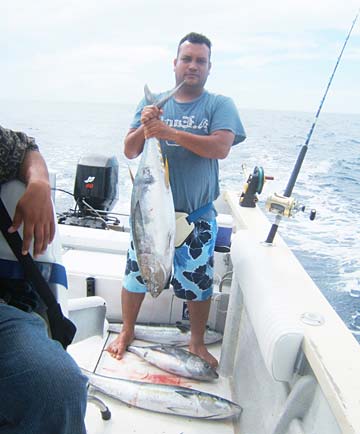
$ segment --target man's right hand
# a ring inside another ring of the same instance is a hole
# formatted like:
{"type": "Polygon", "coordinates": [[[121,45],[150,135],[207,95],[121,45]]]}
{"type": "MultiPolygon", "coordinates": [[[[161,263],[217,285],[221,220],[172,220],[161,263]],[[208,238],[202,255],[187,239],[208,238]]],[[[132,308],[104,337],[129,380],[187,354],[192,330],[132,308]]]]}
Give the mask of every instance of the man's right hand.
{"type": "Polygon", "coordinates": [[[141,113],[141,122],[144,126],[148,122],[154,119],[159,119],[162,114],[162,110],[153,105],[149,105],[144,107],[141,113]]]}

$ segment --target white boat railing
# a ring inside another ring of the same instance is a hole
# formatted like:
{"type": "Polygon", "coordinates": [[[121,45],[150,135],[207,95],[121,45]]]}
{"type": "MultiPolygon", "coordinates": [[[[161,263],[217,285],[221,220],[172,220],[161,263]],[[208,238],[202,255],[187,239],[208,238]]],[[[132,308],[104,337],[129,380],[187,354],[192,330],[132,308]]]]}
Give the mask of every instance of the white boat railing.
{"type": "MultiPolygon", "coordinates": [[[[224,347],[237,345],[236,350],[223,352],[221,360],[221,374],[225,376],[238,376],[237,357],[244,352],[244,318],[248,319],[268,373],[275,383],[284,385],[284,407],[289,404],[290,393],[294,393],[295,386],[305,394],[311,390],[315,393],[323,394],[336,421],[333,425],[333,431],[320,431],[325,432],[360,433],[360,347],[355,339],[279,235],[273,246],[265,245],[266,234],[270,225],[263,213],[257,208],[241,208],[238,204],[238,197],[235,193],[227,192],[225,198],[233,214],[237,231],[233,238],[231,255],[234,271],[227,319],[224,337],[224,347]],[[299,386],[297,373],[299,357],[303,357],[303,364],[317,382],[320,389],[317,393],[309,383],[299,386]],[[340,431],[336,431],[336,423],[340,431]]],[[[244,387],[244,385],[234,380],[235,387],[244,387]]],[[[287,432],[274,429],[273,433],[287,432]]],[[[310,411],[311,402],[308,398],[308,406],[310,411]]]]}

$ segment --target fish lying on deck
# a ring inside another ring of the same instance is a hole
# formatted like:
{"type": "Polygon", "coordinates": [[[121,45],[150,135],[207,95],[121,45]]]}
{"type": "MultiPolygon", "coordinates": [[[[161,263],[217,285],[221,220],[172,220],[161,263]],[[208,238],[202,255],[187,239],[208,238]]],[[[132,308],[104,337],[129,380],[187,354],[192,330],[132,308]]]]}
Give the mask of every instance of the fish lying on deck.
{"type": "MultiPolygon", "coordinates": [[[[180,324],[174,325],[143,325],[139,324],[135,326],[135,338],[140,340],[162,344],[185,346],[189,345],[191,335],[189,326],[180,324]]],[[[204,341],[206,345],[221,341],[222,339],[222,334],[210,329],[206,329],[204,337],[204,341]]],[[[109,332],[118,333],[121,331],[121,324],[115,324],[109,323],[109,332]]]]}
{"type": "Polygon", "coordinates": [[[208,393],[193,389],[183,387],[148,383],[99,375],[83,370],[84,374],[88,377],[90,385],[95,389],[107,395],[130,405],[151,411],[189,417],[207,419],[224,419],[239,415],[243,409],[237,404],[224,398],[208,393]]]}
{"type": "Polygon", "coordinates": [[[152,364],[163,370],[179,376],[185,377],[202,381],[210,381],[219,377],[215,369],[210,366],[206,361],[196,355],[176,346],[161,344],[160,345],[144,346],[128,345],[127,350],[137,355],[151,364],[152,364]]]}
{"type": "MultiPolygon", "coordinates": [[[[157,297],[168,284],[171,276],[175,249],[175,238],[176,222],[174,205],[167,166],[164,161],[159,141],[155,138],[145,139],[144,147],[133,185],[131,200],[131,224],[134,247],[141,276],[148,290],[153,297],[157,297]]],[[[156,104],[160,107],[178,90],[179,86],[170,92],[167,96],[156,104]]],[[[145,92],[148,98],[152,95],[146,87],[145,92]]]]}

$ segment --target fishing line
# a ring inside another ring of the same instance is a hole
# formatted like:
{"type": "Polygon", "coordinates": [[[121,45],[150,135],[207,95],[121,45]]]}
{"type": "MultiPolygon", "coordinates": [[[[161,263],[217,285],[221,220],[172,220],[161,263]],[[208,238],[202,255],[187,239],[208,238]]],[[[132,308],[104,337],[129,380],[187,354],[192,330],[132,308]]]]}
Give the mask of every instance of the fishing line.
{"type": "MultiPolygon", "coordinates": [[[[360,9],[359,9],[353,21],[338,58],[328,83],[324,94],[321,100],[319,107],[317,111],[312,125],[310,129],[305,142],[301,149],[291,174],[283,196],[289,198],[291,195],[294,187],[303,162],[308,149],[308,145],[312,136],[322,108],[335,74],[340,61],[353,29],[360,13],[360,9]]],[[[282,217],[282,215],[278,214],[275,219],[275,221],[272,226],[265,242],[271,244],[273,241],[275,236],[282,217]]]]}

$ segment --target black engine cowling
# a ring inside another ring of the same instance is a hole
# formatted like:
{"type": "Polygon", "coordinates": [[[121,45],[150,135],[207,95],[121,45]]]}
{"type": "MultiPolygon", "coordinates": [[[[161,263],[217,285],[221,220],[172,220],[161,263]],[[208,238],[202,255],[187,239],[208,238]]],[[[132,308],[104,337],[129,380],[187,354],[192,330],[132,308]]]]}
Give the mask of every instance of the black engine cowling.
{"type": "Polygon", "coordinates": [[[86,214],[89,209],[83,202],[83,200],[93,208],[97,210],[108,211],[112,209],[118,199],[118,159],[114,156],[110,157],[98,154],[90,154],[81,157],[78,163],[76,173],[74,189],[74,197],[81,211],[86,214]]]}

